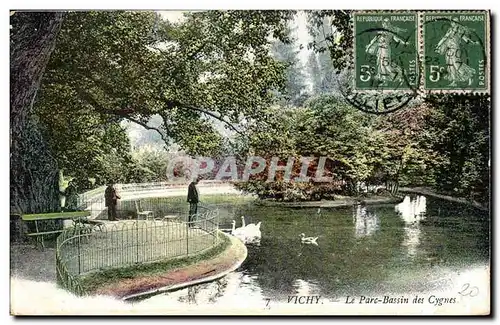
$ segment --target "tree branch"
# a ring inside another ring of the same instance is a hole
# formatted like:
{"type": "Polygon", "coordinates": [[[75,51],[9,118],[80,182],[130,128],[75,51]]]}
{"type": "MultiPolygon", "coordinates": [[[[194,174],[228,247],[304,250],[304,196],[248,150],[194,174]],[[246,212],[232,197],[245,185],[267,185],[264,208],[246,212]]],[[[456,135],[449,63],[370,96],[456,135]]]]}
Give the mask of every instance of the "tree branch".
{"type": "Polygon", "coordinates": [[[165,144],[165,147],[167,147],[169,143],[169,141],[165,136],[158,128],[150,126],[145,123],[144,123],[139,120],[129,116],[121,115],[122,116],[126,119],[139,125],[140,125],[146,129],[156,131],[160,136],[165,144]]]}
{"type": "Polygon", "coordinates": [[[117,115],[130,121],[142,126],[146,129],[155,131],[159,134],[166,146],[169,144],[169,141],[163,133],[158,128],[150,126],[143,122],[126,114],[125,112],[119,110],[115,111],[106,109],[100,105],[96,99],[91,95],[79,88],[76,88],[76,90],[79,95],[84,100],[90,105],[98,112],[104,114],[112,114],[117,115]]]}
{"type": "Polygon", "coordinates": [[[196,107],[178,102],[175,102],[175,106],[182,109],[186,109],[200,112],[207,115],[212,117],[224,123],[237,133],[241,135],[243,135],[244,134],[240,131],[233,125],[229,122],[223,119],[222,116],[218,116],[215,114],[209,111],[196,107]]]}
{"type": "MultiPolygon", "coordinates": [[[[206,45],[208,43],[206,42],[196,49],[189,55],[188,55],[186,59],[181,62],[184,64],[186,62],[194,59],[196,55],[200,53],[206,45]]],[[[170,73],[169,71],[168,74],[174,76],[178,73],[180,68],[181,68],[182,64],[177,64],[179,65],[174,66],[170,73]]]]}
{"type": "MultiPolygon", "coordinates": [[[[227,125],[231,129],[242,136],[244,134],[240,131],[233,125],[229,122],[223,119],[222,116],[218,116],[212,112],[187,104],[182,103],[178,101],[170,100],[163,98],[155,96],[158,101],[167,103],[168,108],[179,107],[177,108],[192,110],[200,112],[204,114],[212,117],[222,122],[227,125]]],[[[75,72],[79,73],[93,82],[99,87],[107,93],[114,97],[119,96],[116,92],[112,86],[101,80],[98,80],[89,74],[84,71],[78,69],[74,69],[75,72]]],[[[130,119],[129,115],[125,115],[125,113],[118,111],[111,111],[104,109],[100,112],[105,113],[110,113],[124,117],[130,119]]],[[[199,53],[206,43],[205,43],[195,51],[192,55],[193,58],[198,52],[199,53]]],[[[88,99],[90,95],[85,92],[84,96],[88,99]]],[[[99,105],[96,100],[92,98],[95,104],[99,105]]],[[[79,92],[83,92],[84,90],[78,89],[79,92]]],[[[161,133],[158,129],[157,132],[161,133]]]]}

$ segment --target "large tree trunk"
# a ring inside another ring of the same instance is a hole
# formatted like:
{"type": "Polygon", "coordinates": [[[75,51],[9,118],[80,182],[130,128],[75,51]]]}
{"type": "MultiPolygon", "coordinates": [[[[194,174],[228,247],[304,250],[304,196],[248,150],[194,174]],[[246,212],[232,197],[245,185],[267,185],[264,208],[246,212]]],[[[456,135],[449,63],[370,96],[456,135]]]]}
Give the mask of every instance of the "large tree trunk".
{"type": "Polygon", "coordinates": [[[52,212],[60,210],[59,195],[58,168],[56,160],[51,156],[49,149],[39,131],[37,123],[32,114],[32,106],[46,65],[55,45],[55,41],[63,20],[63,13],[57,12],[16,12],[11,16],[10,65],[10,99],[11,103],[10,122],[11,141],[10,146],[10,204],[11,214],[52,212]]]}

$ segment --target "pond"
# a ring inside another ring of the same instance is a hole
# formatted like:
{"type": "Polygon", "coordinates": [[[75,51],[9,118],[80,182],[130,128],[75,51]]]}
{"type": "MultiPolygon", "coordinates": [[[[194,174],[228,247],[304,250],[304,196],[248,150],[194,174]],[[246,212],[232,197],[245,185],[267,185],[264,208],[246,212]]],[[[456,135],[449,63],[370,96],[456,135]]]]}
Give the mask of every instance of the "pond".
{"type": "Polygon", "coordinates": [[[148,298],[142,302],[166,302],[171,299],[188,304],[217,304],[237,297],[248,303],[252,302],[264,304],[266,299],[272,297],[273,301],[286,301],[290,295],[319,295],[333,300],[338,297],[384,293],[403,294],[407,292],[422,292],[436,289],[438,285],[436,281],[451,273],[458,273],[471,267],[489,265],[489,214],[466,206],[424,196],[407,195],[402,203],[372,206],[357,206],[327,209],[299,209],[264,207],[252,201],[239,200],[221,201],[217,204],[221,214],[221,228],[231,228],[231,221],[235,219],[239,228],[243,215],[248,223],[261,222],[262,239],[259,246],[248,246],[248,257],[239,269],[220,280],[148,298]],[[299,236],[302,232],[307,236],[318,236],[318,246],[302,244],[299,236]]]}

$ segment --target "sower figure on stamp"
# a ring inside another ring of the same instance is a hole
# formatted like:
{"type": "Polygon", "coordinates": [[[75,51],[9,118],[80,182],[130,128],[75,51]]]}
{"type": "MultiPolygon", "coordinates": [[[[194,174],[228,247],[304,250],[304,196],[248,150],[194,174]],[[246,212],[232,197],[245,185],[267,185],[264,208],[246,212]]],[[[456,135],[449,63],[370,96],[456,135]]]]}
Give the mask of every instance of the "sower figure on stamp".
{"type": "Polygon", "coordinates": [[[117,221],[116,214],[116,210],[117,200],[121,198],[117,193],[113,182],[109,182],[107,187],[105,191],[105,205],[108,209],[108,220],[113,221],[117,221]]]}
{"type": "Polygon", "coordinates": [[[195,179],[189,184],[188,189],[188,193],[187,200],[190,204],[190,208],[188,218],[188,224],[191,228],[193,226],[192,222],[193,222],[195,217],[197,213],[197,208],[199,201],[199,194],[198,190],[196,186],[198,183],[200,179],[200,177],[198,177],[195,179]]]}
{"type": "Polygon", "coordinates": [[[388,78],[392,81],[399,82],[403,82],[403,72],[399,66],[393,61],[391,47],[393,42],[399,43],[403,45],[408,45],[408,42],[397,36],[397,33],[406,32],[406,30],[392,25],[386,17],[382,23],[383,28],[377,34],[366,47],[366,53],[376,56],[376,74],[374,78],[384,83],[388,78]]]}
{"type": "Polygon", "coordinates": [[[460,25],[457,18],[453,18],[450,22],[451,26],[443,37],[436,46],[435,51],[445,57],[447,73],[443,78],[451,82],[449,86],[456,86],[458,82],[468,82],[469,87],[472,84],[473,78],[476,73],[475,69],[466,64],[469,62],[466,56],[467,53],[461,43],[470,43],[479,45],[479,42],[471,39],[471,30],[465,26],[460,25]]]}

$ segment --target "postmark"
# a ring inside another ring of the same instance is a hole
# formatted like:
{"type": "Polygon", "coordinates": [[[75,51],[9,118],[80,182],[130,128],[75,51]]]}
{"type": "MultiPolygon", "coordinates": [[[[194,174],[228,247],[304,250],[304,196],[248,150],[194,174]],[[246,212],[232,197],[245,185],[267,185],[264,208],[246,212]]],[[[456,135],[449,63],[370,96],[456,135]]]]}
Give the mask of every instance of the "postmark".
{"type": "Polygon", "coordinates": [[[354,87],[356,91],[375,90],[410,90],[418,88],[418,44],[417,39],[418,17],[416,12],[354,12],[353,17],[354,43],[354,64],[355,74],[354,87]]]}
{"type": "Polygon", "coordinates": [[[418,97],[418,88],[410,91],[385,90],[357,91],[353,89],[354,87],[351,83],[347,82],[348,83],[339,84],[339,90],[345,100],[354,107],[364,112],[377,115],[381,115],[391,113],[408,106],[418,97]]]}
{"type": "Polygon", "coordinates": [[[459,12],[422,12],[421,17],[422,23],[421,27],[422,31],[423,63],[424,74],[423,81],[423,90],[429,92],[446,92],[465,93],[488,92],[490,88],[490,81],[489,68],[490,64],[489,55],[489,13],[485,11],[461,11],[459,12]]]}
{"type": "Polygon", "coordinates": [[[351,26],[353,32],[352,69],[348,77],[349,81],[339,85],[339,89],[346,101],[361,111],[374,114],[385,114],[410,106],[415,99],[425,97],[429,94],[444,93],[470,94],[490,93],[490,32],[489,11],[482,10],[468,11],[354,11],[352,15],[351,26]]]}

